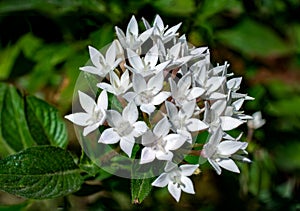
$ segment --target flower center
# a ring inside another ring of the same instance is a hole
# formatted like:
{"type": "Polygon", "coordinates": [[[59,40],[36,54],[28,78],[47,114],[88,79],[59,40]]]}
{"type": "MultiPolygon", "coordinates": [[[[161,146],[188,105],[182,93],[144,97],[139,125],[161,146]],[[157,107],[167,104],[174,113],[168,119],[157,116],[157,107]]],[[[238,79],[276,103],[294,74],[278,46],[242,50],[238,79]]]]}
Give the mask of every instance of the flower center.
{"type": "Polygon", "coordinates": [[[153,96],[153,94],[149,91],[144,91],[140,93],[140,99],[142,103],[143,104],[147,104],[151,103],[153,96]]]}
{"type": "Polygon", "coordinates": [[[106,113],[105,113],[104,109],[95,107],[94,109],[94,113],[93,114],[87,121],[88,124],[93,124],[97,122],[100,122],[102,124],[104,121],[106,117],[106,113]]]}
{"type": "Polygon", "coordinates": [[[134,129],[132,125],[127,121],[125,121],[121,123],[117,129],[118,134],[121,136],[126,136],[130,134],[133,130],[134,129]]]}
{"type": "Polygon", "coordinates": [[[155,151],[161,151],[165,153],[166,153],[165,147],[166,143],[165,139],[164,141],[162,137],[159,137],[159,138],[155,140],[152,146],[152,149],[155,151]]]}

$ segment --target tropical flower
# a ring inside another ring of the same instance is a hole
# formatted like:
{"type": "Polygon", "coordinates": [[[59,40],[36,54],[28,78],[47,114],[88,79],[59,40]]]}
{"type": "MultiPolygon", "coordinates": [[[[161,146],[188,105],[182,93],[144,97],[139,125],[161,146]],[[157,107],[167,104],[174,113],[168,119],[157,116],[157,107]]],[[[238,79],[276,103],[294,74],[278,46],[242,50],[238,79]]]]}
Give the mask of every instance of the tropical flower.
{"type": "MultiPolygon", "coordinates": [[[[239,153],[239,151],[244,151],[248,144],[249,143],[237,141],[227,140],[221,142],[221,141],[223,137],[223,132],[220,126],[216,131],[213,132],[208,141],[204,146],[201,155],[206,158],[220,176],[221,172],[221,167],[225,169],[233,172],[238,173],[240,172],[236,164],[235,163],[231,158],[232,158],[236,157],[234,155],[239,153]]],[[[238,155],[239,160],[242,160],[246,162],[250,162],[250,160],[238,155]]]]}
{"type": "Polygon", "coordinates": [[[193,184],[191,180],[188,176],[191,176],[199,166],[200,165],[192,165],[186,164],[179,167],[175,164],[171,162],[168,162],[165,167],[165,172],[160,175],[152,184],[152,186],[160,187],[164,187],[168,185],[168,189],[169,193],[173,196],[176,201],[179,202],[181,194],[181,191],[183,191],[190,194],[195,194],[193,184]]]}
{"type": "Polygon", "coordinates": [[[138,50],[145,41],[152,35],[153,29],[154,28],[149,28],[145,31],[139,35],[138,23],[137,22],[134,16],[132,16],[132,17],[128,24],[126,32],[126,36],[124,33],[121,29],[116,26],[115,28],[116,32],[116,34],[121,44],[125,49],[129,48],[133,50],[138,50]]]}
{"type": "Polygon", "coordinates": [[[80,67],[79,69],[83,71],[98,75],[102,77],[104,77],[118,66],[122,59],[121,58],[117,58],[116,41],[114,41],[107,50],[106,52],[105,59],[104,57],[98,50],[91,46],[88,47],[89,49],[90,58],[93,65],[94,66],[88,66],[80,67]]]}
{"type": "Polygon", "coordinates": [[[146,132],[148,128],[144,121],[137,121],[138,117],[138,111],[136,105],[132,102],[126,106],[121,114],[114,110],[107,110],[107,122],[111,128],[104,130],[99,139],[98,143],[110,144],[114,144],[120,141],[120,147],[130,158],[132,151],[135,141],[135,138],[140,136],[146,132]]]}
{"type": "Polygon", "coordinates": [[[171,123],[173,131],[185,136],[190,143],[191,143],[192,139],[191,132],[193,132],[207,129],[208,125],[200,120],[196,118],[192,118],[194,111],[195,106],[196,104],[195,100],[191,100],[193,101],[188,102],[183,105],[179,111],[178,111],[176,106],[172,103],[168,101],[165,102],[166,108],[170,123],[171,123]]]}
{"type": "Polygon", "coordinates": [[[134,101],[138,107],[140,105],[140,109],[144,112],[148,113],[150,115],[155,109],[155,105],[159,105],[164,101],[170,96],[170,92],[165,91],[161,91],[163,87],[163,83],[164,79],[163,72],[161,72],[149,79],[148,84],[146,81],[142,76],[141,74],[133,74],[133,88],[134,92],[129,92],[125,93],[123,97],[129,102],[134,101]]]}
{"type": "Polygon", "coordinates": [[[80,91],[78,91],[80,103],[85,112],[80,112],[67,115],[64,117],[69,120],[75,124],[80,126],[84,126],[83,135],[85,136],[97,129],[100,125],[102,125],[106,118],[106,110],[108,106],[108,100],[106,90],[102,91],[98,98],[97,103],[95,102],[93,98],[92,98],[86,94],[80,91]]]}
{"type": "Polygon", "coordinates": [[[159,121],[155,126],[152,132],[151,130],[150,130],[145,133],[142,137],[142,143],[145,147],[142,150],[141,155],[141,159],[140,163],[142,164],[151,162],[156,158],[160,160],[166,160],[171,161],[173,157],[173,153],[169,150],[175,150],[181,147],[186,140],[185,139],[185,138],[178,134],[168,134],[170,130],[170,125],[166,117],[165,117],[159,121]]]}
{"type": "Polygon", "coordinates": [[[132,71],[132,72],[141,74],[144,77],[151,75],[156,74],[162,71],[171,61],[167,61],[159,64],[157,64],[158,60],[158,49],[157,45],[153,45],[153,46],[146,54],[144,58],[140,58],[140,56],[135,52],[129,48],[127,49],[128,59],[132,67],[131,67],[127,65],[125,66],[132,71]]]}
{"type": "Polygon", "coordinates": [[[198,87],[194,87],[190,88],[192,80],[191,78],[191,74],[186,74],[180,79],[179,80],[177,84],[176,83],[170,76],[169,81],[171,90],[171,94],[177,106],[181,107],[182,106],[187,102],[195,99],[201,96],[205,91],[203,88],[198,87]]]}
{"type": "Polygon", "coordinates": [[[113,71],[110,72],[110,78],[109,76],[110,81],[110,85],[109,83],[102,82],[97,84],[97,87],[106,90],[111,93],[118,96],[125,93],[126,91],[132,87],[132,83],[130,82],[129,73],[127,69],[121,76],[121,78],[119,78],[117,74],[113,71]]]}

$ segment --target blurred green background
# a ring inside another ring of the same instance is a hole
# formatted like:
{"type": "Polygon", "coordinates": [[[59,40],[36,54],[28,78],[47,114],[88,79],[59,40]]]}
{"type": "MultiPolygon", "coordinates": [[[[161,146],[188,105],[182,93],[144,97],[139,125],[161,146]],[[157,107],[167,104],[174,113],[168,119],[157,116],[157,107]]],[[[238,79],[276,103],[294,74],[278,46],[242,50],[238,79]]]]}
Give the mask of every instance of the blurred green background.
{"type": "MultiPolygon", "coordinates": [[[[196,195],[183,194],[180,203],[176,203],[165,189],[155,189],[141,205],[132,205],[130,199],[130,180],[114,177],[93,181],[91,193],[77,193],[61,199],[37,201],[27,200],[0,192],[0,210],[140,210],[144,209],[169,210],[217,210],[221,209],[240,210],[300,210],[300,51],[300,2],[296,0],[191,0],[145,0],[141,1],[127,0],[112,0],[108,1],[94,0],[1,0],[0,5],[0,81],[13,84],[22,90],[40,97],[58,108],[62,116],[70,112],[74,85],[80,72],[78,68],[86,63],[89,57],[87,47],[91,45],[100,49],[115,39],[114,26],[118,26],[124,30],[133,13],[139,21],[143,17],[151,22],[158,13],[170,27],[182,21],[180,34],[185,33],[190,43],[196,46],[208,46],[211,51],[211,62],[215,65],[227,61],[231,64],[230,69],[237,76],[243,76],[243,84],[241,92],[246,93],[257,99],[245,104],[244,109],[249,115],[260,109],[267,122],[263,127],[254,132],[248,151],[253,164],[240,164],[241,175],[225,172],[220,177],[211,169],[205,169],[198,175],[193,176],[196,195]]],[[[76,154],[81,152],[71,124],[67,122],[69,129],[69,149],[76,154]]],[[[247,134],[247,129],[245,125],[242,129],[247,134]]]]}

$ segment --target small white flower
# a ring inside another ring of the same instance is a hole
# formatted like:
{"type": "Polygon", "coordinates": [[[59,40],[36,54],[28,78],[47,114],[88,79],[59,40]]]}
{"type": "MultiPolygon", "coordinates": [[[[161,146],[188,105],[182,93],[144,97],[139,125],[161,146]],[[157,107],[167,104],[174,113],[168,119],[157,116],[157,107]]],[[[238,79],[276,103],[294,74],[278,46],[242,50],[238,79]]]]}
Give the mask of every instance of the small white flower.
{"type": "Polygon", "coordinates": [[[171,90],[171,94],[173,98],[175,101],[176,105],[180,107],[187,102],[195,99],[201,96],[205,91],[203,88],[198,87],[194,87],[190,88],[192,80],[190,74],[186,74],[180,79],[179,80],[177,84],[176,83],[170,76],[169,81],[171,90]]]}
{"type": "MultiPolygon", "coordinates": [[[[156,16],[153,23],[154,30],[153,33],[153,38],[156,40],[158,38],[162,40],[164,44],[165,43],[166,43],[178,35],[177,31],[181,25],[181,23],[178,24],[168,29],[168,27],[167,25],[165,26],[160,16],[158,15],[156,15],[156,16]]],[[[144,24],[147,29],[150,29],[151,27],[147,20],[143,19],[144,24]]]]}
{"type": "Polygon", "coordinates": [[[164,72],[160,72],[149,79],[148,83],[146,83],[146,80],[139,74],[134,74],[133,77],[133,86],[134,92],[129,92],[125,93],[123,97],[129,102],[134,101],[138,107],[140,105],[140,109],[144,112],[148,113],[150,115],[155,109],[155,105],[159,105],[164,101],[170,96],[170,92],[162,91],[164,78],[163,73],[164,72]]]}
{"type": "Polygon", "coordinates": [[[132,16],[132,17],[128,24],[126,32],[126,36],[124,33],[121,29],[116,26],[115,28],[116,32],[116,34],[120,42],[125,49],[129,48],[133,50],[135,50],[139,49],[144,42],[152,35],[153,29],[151,27],[139,35],[138,23],[137,22],[134,16],[132,16]]]}
{"type": "Polygon", "coordinates": [[[94,66],[88,66],[80,67],[79,69],[83,71],[98,75],[102,77],[105,77],[109,72],[113,70],[118,66],[122,59],[117,57],[116,41],[114,41],[107,50],[106,52],[105,59],[104,57],[98,50],[90,46],[89,47],[89,52],[91,61],[93,65],[94,66]]]}
{"type": "Polygon", "coordinates": [[[263,126],[266,122],[266,120],[264,119],[262,119],[262,115],[260,111],[255,112],[252,116],[253,118],[253,119],[248,121],[247,123],[248,127],[253,129],[257,129],[263,126]]]}
{"type": "Polygon", "coordinates": [[[223,136],[223,132],[220,126],[216,131],[213,132],[208,141],[204,146],[201,155],[206,158],[220,176],[221,172],[221,167],[225,169],[233,172],[238,173],[240,172],[237,166],[233,160],[230,158],[239,158],[237,159],[247,162],[251,161],[248,159],[244,159],[244,157],[236,154],[240,151],[244,151],[249,143],[243,142],[228,140],[226,140],[221,142],[223,136]]]}
{"type": "Polygon", "coordinates": [[[140,163],[142,164],[151,162],[156,158],[159,160],[166,160],[171,161],[173,157],[173,153],[169,150],[175,150],[181,147],[185,141],[186,139],[180,135],[178,134],[168,134],[170,130],[170,125],[166,117],[165,117],[159,121],[155,126],[152,133],[152,131],[147,131],[142,137],[142,143],[145,147],[142,150],[141,155],[141,159],[140,163]]]}
{"type": "Polygon", "coordinates": [[[76,124],[80,126],[84,126],[83,135],[85,136],[95,130],[101,125],[102,125],[105,120],[106,116],[106,111],[108,104],[108,100],[106,90],[102,91],[98,98],[97,103],[96,105],[96,103],[93,98],[92,98],[86,94],[80,91],[78,91],[80,103],[85,112],[80,112],[68,115],[65,116],[65,118],[76,124]]]}
{"type": "Polygon", "coordinates": [[[187,137],[189,142],[191,143],[192,139],[191,132],[193,132],[207,129],[208,125],[205,123],[196,118],[192,118],[194,112],[195,104],[196,106],[195,100],[191,100],[193,101],[188,102],[183,105],[179,111],[178,111],[176,106],[172,103],[168,101],[165,102],[167,113],[172,126],[172,130],[187,137]]]}
{"type": "Polygon", "coordinates": [[[132,87],[132,83],[130,82],[129,73],[127,69],[121,76],[121,78],[119,78],[117,74],[113,71],[110,72],[110,84],[103,82],[97,84],[97,87],[104,89],[113,94],[118,96],[125,93],[126,91],[132,87]]]}
{"type": "Polygon", "coordinates": [[[138,111],[136,105],[132,102],[126,106],[121,114],[114,110],[107,110],[107,123],[112,127],[103,131],[98,142],[106,144],[114,144],[120,141],[120,147],[130,158],[132,151],[135,141],[135,138],[140,136],[146,132],[148,128],[145,122],[141,121],[137,121],[138,117],[138,111]]]}
{"type": "Polygon", "coordinates": [[[157,45],[154,45],[146,54],[144,58],[140,58],[140,56],[135,52],[129,48],[127,50],[128,60],[132,67],[126,65],[126,67],[132,71],[132,72],[141,74],[144,77],[151,75],[156,74],[162,71],[171,61],[164,62],[159,64],[157,64],[158,60],[158,49],[157,45]]]}
{"type": "Polygon", "coordinates": [[[188,176],[191,176],[199,166],[200,165],[192,165],[186,164],[179,167],[175,164],[171,162],[167,162],[165,169],[164,168],[165,172],[160,175],[152,184],[152,186],[160,187],[164,187],[168,185],[168,190],[169,192],[176,201],[179,202],[181,194],[181,191],[183,191],[190,194],[195,194],[193,184],[191,180],[188,176]]]}

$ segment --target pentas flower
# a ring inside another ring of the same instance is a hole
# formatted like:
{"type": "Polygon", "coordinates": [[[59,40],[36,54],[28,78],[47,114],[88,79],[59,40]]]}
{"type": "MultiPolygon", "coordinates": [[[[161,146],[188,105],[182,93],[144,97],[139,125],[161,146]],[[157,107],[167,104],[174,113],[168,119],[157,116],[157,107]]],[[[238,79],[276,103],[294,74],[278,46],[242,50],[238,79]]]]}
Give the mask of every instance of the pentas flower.
{"type": "Polygon", "coordinates": [[[127,50],[128,60],[132,67],[131,67],[127,65],[125,66],[133,72],[133,73],[137,73],[142,75],[144,77],[158,73],[165,69],[165,67],[172,61],[168,61],[158,64],[157,65],[158,59],[158,49],[157,45],[154,45],[146,54],[144,58],[140,58],[140,56],[135,52],[129,48],[127,50]]]}
{"type": "Polygon", "coordinates": [[[176,105],[180,107],[184,104],[201,96],[205,91],[203,88],[198,87],[194,87],[190,88],[191,86],[192,81],[191,76],[190,74],[186,74],[180,79],[179,80],[177,84],[176,83],[170,76],[169,81],[171,91],[171,95],[176,105]]]}
{"type": "Polygon", "coordinates": [[[148,82],[139,74],[133,74],[133,88],[134,92],[127,92],[123,97],[129,102],[134,101],[138,107],[140,105],[140,109],[150,115],[155,109],[155,105],[159,105],[163,102],[170,96],[170,92],[165,91],[161,91],[163,87],[163,83],[164,79],[163,72],[161,72],[156,75],[150,78],[148,82]]]}
{"type": "MultiPolygon", "coordinates": [[[[234,154],[239,153],[237,152],[241,150],[243,151],[247,147],[248,143],[244,142],[234,141],[229,140],[223,141],[221,141],[223,136],[223,132],[220,126],[216,131],[213,132],[208,141],[204,146],[201,155],[206,158],[213,167],[216,170],[217,174],[221,174],[221,167],[225,169],[233,172],[238,173],[240,172],[237,166],[233,160],[230,158],[234,158],[234,154]]],[[[251,161],[248,159],[242,159],[241,157],[237,157],[241,160],[246,161],[251,161]]]]}
{"type": "Polygon", "coordinates": [[[135,138],[140,136],[146,132],[148,128],[144,121],[137,121],[138,117],[138,111],[136,106],[132,101],[123,109],[122,115],[118,112],[114,110],[107,110],[107,122],[111,128],[104,130],[99,139],[98,143],[110,144],[114,144],[120,141],[120,147],[130,158],[132,151],[135,142],[135,138]]]}
{"type": "Polygon", "coordinates": [[[105,57],[96,49],[90,46],[89,47],[89,52],[91,61],[93,65],[94,66],[88,66],[80,67],[79,69],[83,71],[98,75],[102,77],[104,77],[110,72],[116,68],[122,60],[121,58],[117,58],[117,51],[116,42],[118,41],[114,41],[107,50],[105,56],[105,57]]]}
{"type": "Polygon", "coordinates": [[[183,191],[190,194],[195,194],[193,184],[191,180],[188,176],[191,176],[199,166],[200,165],[192,165],[186,164],[179,167],[175,164],[171,162],[168,162],[165,167],[165,172],[160,175],[152,184],[152,186],[161,187],[169,186],[168,187],[168,191],[177,202],[180,200],[181,192],[182,191],[183,191]]]}
{"type": "Polygon", "coordinates": [[[148,163],[153,161],[156,157],[159,160],[166,160],[171,161],[173,157],[173,153],[169,150],[176,150],[182,146],[186,140],[184,137],[178,134],[169,134],[170,129],[170,125],[166,117],[165,117],[159,121],[155,126],[152,132],[151,130],[150,130],[145,133],[142,137],[142,143],[145,147],[142,150],[141,155],[141,159],[140,164],[148,163]]]}
{"type": "Polygon", "coordinates": [[[266,122],[266,120],[264,119],[262,119],[262,115],[260,111],[255,112],[252,116],[253,118],[253,119],[248,121],[247,124],[249,128],[253,129],[257,129],[263,126],[266,122]]]}
{"type": "Polygon", "coordinates": [[[127,69],[124,73],[123,72],[120,79],[117,74],[113,71],[111,71],[109,75],[110,83],[108,83],[102,82],[97,84],[97,87],[106,90],[111,93],[117,96],[118,96],[125,93],[127,91],[132,87],[132,83],[130,82],[129,73],[127,69]]]}
{"type": "Polygon", "coordinates": [[[116,32],[116,34],[121,44],[125,49],[129,48],[135,51],[135,50],[139,50],[139,49],[144,42],[152,35],[153,30],[154,29],[150,27],[145,31],[141,34],[139,34],[138,24],[134,16],[132,16],[132,17],[128,24],[126,32],[126,36],[124,33],[121,29],[116,26],[115,28],[116,32]]]}
{"type": "MultiPolygon", "coordinates": [[[[168,25],[165,26],[163,22],[163,21],[159,15],[156,15],[153,24],[154,29],[152,37],[155,40],[160,39],[164,42],[162,43],[166,43],[178,35],[177,30],[180,28],[181,24],[181,23],[178,24],[168,29],[168,25]]],[[[144,24],[147,29],[151,29],[152,28],[149,23],[148,21],[143,18],[143,20],[144,24]]]]}
{"type": "Polygon", "coordinates": [[[168,101],[165,102],[165,104],[170,123],[171,123],[173,131],[178,133],[186,137],[189,143],[190,142],[191,144],[192,139],[191,132],[194,132],[204,130],[208,128],[208,125],[197,118],[192,118],[192,117],[194,113],[194,109],[196,104],[195,100],[191,100],[193,101],[188,102],[183,105],[179,111],[178,110],[176,106],[172,103],[168,101]]]}
{"type": "Polygon", "coordinates": [[[80,126],[84,126],[83,135],[86,136],[95,130],[98,129],[99,126],[103,124],[106,118],[106,112],[108,105],[108,100],[106,90],[102,91],[98,98],[97,103],[95,102],[93,98],[92,98],[86,94],[80,91],[78,91],[79,97],[79,101],[81,106],[84,110],[86,112],[80,112],[68,115],[64,117],[69,120],[75,124],[80,126]]]}

